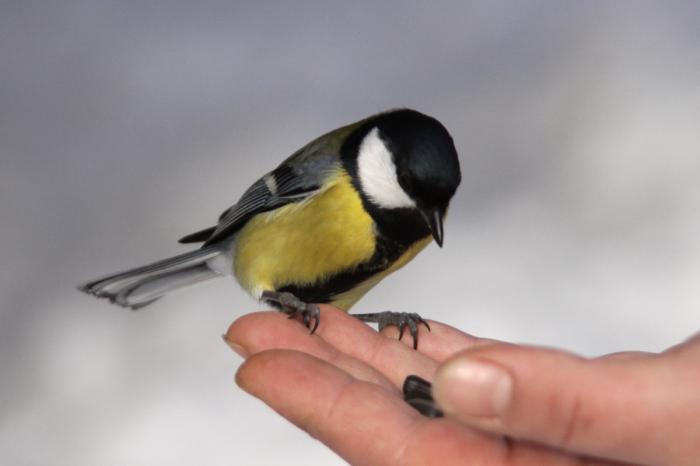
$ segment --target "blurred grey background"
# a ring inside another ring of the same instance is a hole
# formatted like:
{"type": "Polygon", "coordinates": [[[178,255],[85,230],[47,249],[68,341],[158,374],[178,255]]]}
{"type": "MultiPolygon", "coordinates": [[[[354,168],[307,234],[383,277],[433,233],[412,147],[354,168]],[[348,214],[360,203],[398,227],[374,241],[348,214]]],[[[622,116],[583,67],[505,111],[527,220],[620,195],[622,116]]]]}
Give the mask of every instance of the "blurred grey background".
{"type": "Polygon", "coordinates": [[[219,338],[236,316],[261,308],[230,281],[221,280],[182,292],[136,314],[77,293],[75,285],[88,278],[183,251],[176,238],[209,224],[256,178],[316,135],[383,109],[406,105],[436,116],[451,130],[461,155],[464,180],[447,221],[445,249],[433,246],[362,300],[356,309],[366,312],[388,309],[417,311],[482,336],[561,347],[589,355],[626,349],[659,351],[700,329],[700,27],[698,2],[248,2],[1,1],[0,7],[0,463],[8,465],[272,465],[343,464],[335,455],[235,387],[232,377],[240,361],[219,338]]]}

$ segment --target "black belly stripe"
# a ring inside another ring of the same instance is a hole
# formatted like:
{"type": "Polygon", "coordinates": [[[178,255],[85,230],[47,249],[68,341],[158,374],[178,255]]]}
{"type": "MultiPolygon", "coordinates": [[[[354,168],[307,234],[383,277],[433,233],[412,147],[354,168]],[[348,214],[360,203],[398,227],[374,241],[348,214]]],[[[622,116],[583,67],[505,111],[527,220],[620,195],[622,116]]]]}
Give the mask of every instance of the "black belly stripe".
{"type": "Polygon", "coordinates": [[[374,260],[374,259],[360,265],[352,270],[339,273],[330,277],[324,281],[309,285],[303,285],[291,284],[279,288],[278,291],[289,292],[293,294],[304,302],[321,303],[328,303],[332,301],[334,297],[352,289],[375,274],[384,270],[389,266],[384,264],[382,260],[374,260]]]}

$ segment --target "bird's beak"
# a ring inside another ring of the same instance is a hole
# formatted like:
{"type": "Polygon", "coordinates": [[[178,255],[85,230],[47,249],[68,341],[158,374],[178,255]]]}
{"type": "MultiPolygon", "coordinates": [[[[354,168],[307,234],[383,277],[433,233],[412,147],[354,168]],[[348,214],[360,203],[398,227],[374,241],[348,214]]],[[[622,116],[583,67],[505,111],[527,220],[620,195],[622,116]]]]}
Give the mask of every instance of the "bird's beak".
{"type": "Polygon", "coordinates": [[[432,235],[439,247],[442,247],[443,243],[443,214],[441,209],[431,209],[427,210],[423,210],[422,213],[428,225],[432,235]]]}

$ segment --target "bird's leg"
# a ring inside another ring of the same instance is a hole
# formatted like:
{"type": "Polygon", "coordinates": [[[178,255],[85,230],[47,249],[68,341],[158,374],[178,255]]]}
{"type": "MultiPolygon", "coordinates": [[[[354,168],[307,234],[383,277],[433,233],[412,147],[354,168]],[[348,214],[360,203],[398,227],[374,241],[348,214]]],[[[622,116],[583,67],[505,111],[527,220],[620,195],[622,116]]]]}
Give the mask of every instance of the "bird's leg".
{"type": "Polygon", "coordinates": [[[413,340],[413,347],[417,350],[418,338],[418,324],[423,324],[430,332],[430,326],[421,316],[415,313],[384,311],[384,312],[365,314],[350,314],[364,322],[373,323],[378,323],[378,328],[381,332],[386,326],[393,325],[399,329],[399,341],[403,336],[405,328],[408,327],[413,340]]]}
{"type": "Polygon", "coordinates": [[[318,327],[320,320],[320,310],[317,304],[303,302],[293,294],[288,292],[263,291],[261,299],[278,308],[291,318],[301,314],[305,326],[311,330],[312,335],[318,327]],[[314,321],[313,328],[311,325],[312,318],[314,321]]]}
{"type": "Polygon", "coordinates": [[[443,412],[437,406],[432,396],[432,388],[431,383],[415,375],[409,375],[405,380],[402,389],[403,395],[406,402],[425,416],[430,418],[443,417],[443,412]]]}

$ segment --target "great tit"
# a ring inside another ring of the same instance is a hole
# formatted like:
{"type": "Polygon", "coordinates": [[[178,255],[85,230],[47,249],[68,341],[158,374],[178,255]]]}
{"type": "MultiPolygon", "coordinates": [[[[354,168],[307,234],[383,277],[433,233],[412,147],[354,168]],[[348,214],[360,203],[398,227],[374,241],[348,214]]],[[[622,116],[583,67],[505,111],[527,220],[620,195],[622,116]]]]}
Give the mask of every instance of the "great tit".
{"type": "MultiPolygon", "coordinates": [[[[402,267],[434,239],[440,247],[443,242],[443,221],[450,202],[461,180],[458,156],[452,138],[444,126],[434,118],[410,109],[397,109],[378,114],[334,130],[310,142],[248,188],[237,203],[221,214],[217,225],[183,237],[179,243],[203,243],[199,249],[146,265],[91,281],[78,289],[130,309],[140,309],[174,290],[220,276],[233,275],[249,294],[292,316],[300,315],[313,334],[321,318],[317,303],[328,303],[346,310],[387,275],[402,267]]],[[[398,326],[401,337],[407,326],[417,346],[417,324],[428,324],[416,313],[387,312],[355,315],[366,322],[398,326]]]]}

